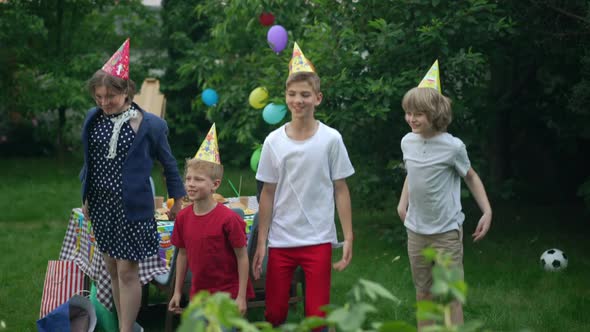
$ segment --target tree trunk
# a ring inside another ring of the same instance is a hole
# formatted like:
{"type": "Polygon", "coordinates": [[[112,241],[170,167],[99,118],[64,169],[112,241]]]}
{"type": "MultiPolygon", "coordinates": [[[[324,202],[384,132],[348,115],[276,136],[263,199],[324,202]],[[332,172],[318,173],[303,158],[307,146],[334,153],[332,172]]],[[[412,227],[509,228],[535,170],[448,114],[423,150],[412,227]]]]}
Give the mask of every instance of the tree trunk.
{"type": "Polygon", "coordinates": [[[494,101],[490,105],[495,109],[489,113],[494,115],[491,120],[493,124],[490,129],[491,141],[489,152],[490,154],[490,173],[495,182],[500,183],[509,179],[513,176],[512,171],[511,153],[514,134],[513,128],[511,126],[512,112],[516,111],[520,107],[516,101],[526,84],[528,84],[534,79],[538,67],[535,60],[527,59],[524,61],[518,58],[518,50],[506,48],[508,56],[501,52],[498,57],[493,57],[491,61],[492,69],[492,97],[494,101]]]}
{"type": "Polygon", "coordinates": [[[58,118],[57,139],[56,146],[58,161],[61,165],[65,158],[65,151],[66,149],[64,139],[64,131],[66,119],[66,107],[61,105],[58,109],[58,118]]]}
{"type": "MultiPolygon", "coordinates": [[[[58,161],[60,165],[64,162],[65,156],[64,130],[66,118],[65,115],[66,110],[66,106],[61,105],[58,109],[58,117],[57,140],[57,153],[58,161]]],[[[57,17],[56,42],[55,46],[58,57],[63,60],[62,54],[62,28],[63,24],[64,8],[64,0],[57,0],[57,17]]]]}

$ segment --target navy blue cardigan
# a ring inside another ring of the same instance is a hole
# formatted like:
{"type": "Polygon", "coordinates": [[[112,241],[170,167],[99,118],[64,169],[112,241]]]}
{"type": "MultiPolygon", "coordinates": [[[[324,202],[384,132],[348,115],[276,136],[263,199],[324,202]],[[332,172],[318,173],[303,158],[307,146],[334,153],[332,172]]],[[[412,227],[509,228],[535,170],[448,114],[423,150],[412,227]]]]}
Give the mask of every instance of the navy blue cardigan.
{"type": "MultiPolygon", "coordinates": [[[[163,166],[168,195],[176,200],[180,199],[186,195],[183,182],[178,170],[176,160],[172,153],[167,139],[168,129],[166,122],[162,119],[141,109],[135,103],[135,107],[141,111],[143,118],[124,162],[122,170],[123,187],[122,192],[124,209],[127,220],[134,221],[148,219],[154,217],[154,200],[149,178],[155,161],[158,160],[163,166]]],[[[90,124],[102,111],[95,107],[88,111],[82,130],[82,140],[84,151],[84,164],[80,174],[80,179],[82,183],[82,201],[85,202],[88,194],[87,168],[89,157],[89,144],[88,144],[90,124]]]]}

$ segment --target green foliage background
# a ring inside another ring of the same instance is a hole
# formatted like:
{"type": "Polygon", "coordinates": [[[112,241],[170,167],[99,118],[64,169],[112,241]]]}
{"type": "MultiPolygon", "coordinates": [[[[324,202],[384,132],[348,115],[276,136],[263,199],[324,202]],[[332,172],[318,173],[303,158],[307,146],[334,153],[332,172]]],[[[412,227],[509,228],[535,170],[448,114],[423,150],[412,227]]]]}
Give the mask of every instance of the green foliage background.
{"type": "MultiPolygon", "coordinates": [[[[321,78],[324,101],[317,111],[317,118],[341,131],[357,171],[355,191],[373,202],[400,185],[401,173],[392,171],[400,162],[399,140],[407,130],[400,105],[403,94],[418,83],[435,59],[440,59],[444,91],[455,100],[456,128],[461,128],[464,135],[478,132],[482,89],[486,86],[490,68],[485,54],[492,42],[511,33],[512,24],[503,9],[489,1],[440,2],[432,1],[265,1],[202,1],[187,15],[206,26],[206,34],[195,36],[179,29],[170,34],[172,47],[181,61],[176,68],[176,80],[171,89],[193,87],[192,112],[173,111],[172,121],[178,132],[206,131],[210,122],[218,124],[220,143],[230,162],[244,163],[255,146],[262,143],[265,135],[280,125],[270,126],[261,120],[261,111],[248,106],[248,95],[257,86],[268,88],[272,102],[284,102],[284,85],[293,42],[297,41],[308,58],[312,60],[321,78]],[[286,27],[289,33],[289,46],[277,55],[267,46],[266,33],[268,29],[258,22],[257,17],[263,10],[275,13],[275,23],[286,27]],[[196,97],[205,88],[216,88],[221,98],[218,106],[209,108],[196,97]]],[[[170,17],[181,19],[173,9],[183,1],[166,1],[163,12],[170,17]]],[[[481,145],[473,144],[474,157],[481,145]]],[[[467,135],[468,145],[473,140],[467,135]]]]}
{"type": "Polygon", "coordinates": [[[399,141],[408,130],[399,105],[404,92],[417,84],[436,58],[440,63],[443,92],[453,99],[454,121],[448,129],[467,144],[471,160],[493,197],[545,202],[590,199],[588,167],[583,148],[590,142],[588,102],[590,98],[590,56],[587,36],[590,32],[590,4],[586,1],[531,0],[523,1],[468,0],[462,1],[412,0],[243,0],[219,1],[163,0],[161,10],[148,9],[138,1],[66,0],[29,1],[13,0],[0,5],[0,155],[20,155],[32,154],[59,155],[79,147],[78,133],[83,114],[92,104],[83,83],[105,61],[127,36],[132,36],[132,77],[140,84],[147,75],[158,77],[167,99],[167,117],[171,130],[171,143],[179,160],[193,154],[213,121],[217,124],[223,163],[236,167],[248,167],[249,156],[269,132],[278,127],[265,124],[259,111],[248,105],[248,94],[259,85],[268,88],[272,102],[284,102],[284,85],[293,42],[297,41],[322,78],[324,101],[316,113],[318,118],[341,132],[358,173],[352,180],[353,200],[375,206],[397,196],[403,176],[399,141]],[[261,12],[273,12],[276,23],[288,29],[289,45],[277,55],[267,45],[266,28],[257,21],[261,12]],[[206,107],[199,98],[204,88],[215,88],[221,99],[216,107],[206,107]]]}
{"type": "Polygon", "coordinates": [[[133,51],[130,77],[141,83],[149,68],[154,68],[157,57],[149,50],[158,49],[157,45],[150,45],[151,37],[159,35],[159,23],[157,12],[151,11],[139,1],[122,1],[118,4],[107,0],[59,0],[37,1],[12,0],[0,4],[0,73],[0,133],[7,138],[5,144],[0,144],[0,151],[3,155],[18,156],[45,154],[63,156],[66,150],[79,147],[79,133],[84,114],[93,102],[85,88],[85,82],[110,56],[120,46],[127,36],[132,36],[133,51]]]}

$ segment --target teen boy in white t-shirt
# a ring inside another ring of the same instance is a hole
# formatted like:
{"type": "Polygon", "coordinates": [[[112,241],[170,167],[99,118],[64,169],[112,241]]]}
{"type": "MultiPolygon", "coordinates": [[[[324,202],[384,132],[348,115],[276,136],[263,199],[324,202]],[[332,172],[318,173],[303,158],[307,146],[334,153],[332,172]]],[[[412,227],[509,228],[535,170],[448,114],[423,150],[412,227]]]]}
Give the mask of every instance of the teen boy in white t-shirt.
{"type": "MultiPolygon", "coordinates": [[[[315,108],[322,100],[319,76],[312,70],[292,71],[286,82],[286,100],[291,116],[291,121],[269,134],[264,143],[256,177],[264,183],[260,199],[259,214],[259,234],[256,253],[253,259],[253,273],[256,280],[260,277],[268,239],[268,259],[266,275],[266,320],[275,326],[282,324],[287,318],[289,291],[295,269],[300,265],[305,273],[306,286],[305,303],[306,316],[325,316],[320,307],[329,304],[332,244],[337,243],[334,221],[334,205],[336,205],[344,236],[343,255],[341,260],[333,265],[339,272],[347,267],[352,257],[352,243],[353,239],[350,195],[345,179],[355,173],[341,136],[337,131],[316,120],[314,116],[315,108]]],[[[297,68],[301,63],[293,63],[299,55],[306,60],[296,45],[291,66],[297,68]]]]}

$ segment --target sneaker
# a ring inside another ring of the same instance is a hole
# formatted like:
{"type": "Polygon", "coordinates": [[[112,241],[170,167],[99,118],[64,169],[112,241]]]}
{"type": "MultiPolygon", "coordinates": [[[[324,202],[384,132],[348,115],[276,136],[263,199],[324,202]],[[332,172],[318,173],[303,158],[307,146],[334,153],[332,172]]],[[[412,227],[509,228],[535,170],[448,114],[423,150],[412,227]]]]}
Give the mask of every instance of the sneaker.
{"type": "Polygon", "coordinates": [[[144,329],[136,322],[135,321],[133,328],[133,332],[144,332],[144,329]]]}

